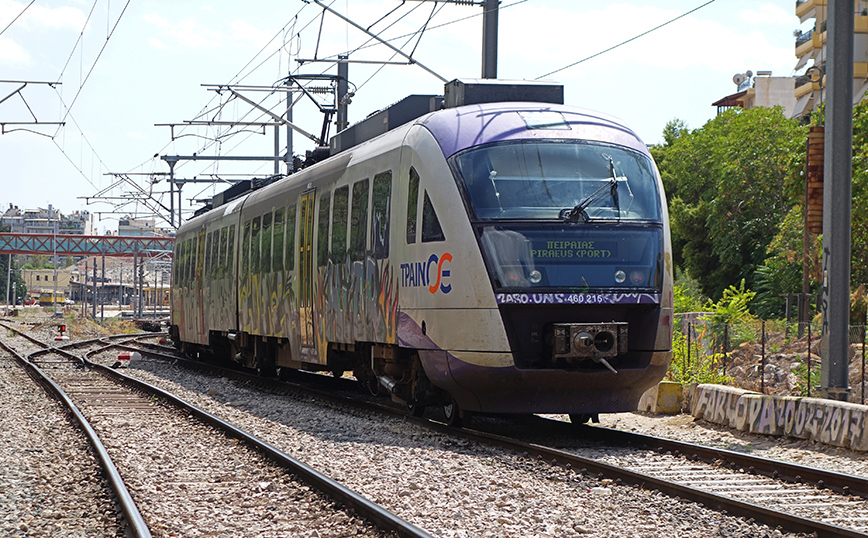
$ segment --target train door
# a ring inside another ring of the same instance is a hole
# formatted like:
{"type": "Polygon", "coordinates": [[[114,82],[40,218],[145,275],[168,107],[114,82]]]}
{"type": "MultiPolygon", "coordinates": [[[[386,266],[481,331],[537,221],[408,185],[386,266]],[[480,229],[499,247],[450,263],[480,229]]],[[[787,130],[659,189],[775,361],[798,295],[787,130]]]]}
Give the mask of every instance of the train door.
{"type": "Polygon", "coordinates": [[[316,357],[314,325],[314,315],[315,277],[313,269],[314,260],[313,243],[315,214],[314,210],[316,189],[312,189],[302,194],[300,203],[299,222],[299,283],[300,289],[299,310],[301,357],[316,357]]]}

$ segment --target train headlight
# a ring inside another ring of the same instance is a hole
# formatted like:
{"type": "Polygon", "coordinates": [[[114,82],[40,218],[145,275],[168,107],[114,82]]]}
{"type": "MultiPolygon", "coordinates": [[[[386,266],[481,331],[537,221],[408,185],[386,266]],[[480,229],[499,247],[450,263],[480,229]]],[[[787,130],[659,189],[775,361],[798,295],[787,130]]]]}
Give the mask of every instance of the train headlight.
{"type": "Polygon", "coordinates": [[[638,271],[631,271],[630,277],[633,284],[636,285],[640,285],[645,283],[645,276],[644,272],[636,270],[638,271]]]}
{"type": "Polygon", "coordinates": [[[540,283],[542,279],[542,275],[540,271],[536,270],[532,270],[529,274],[529,279],[531,283],[536,284],[540,283]]]}
{"type": "Polygon", "coordinates": [[[616,270],[614,277],[616,282],[620,284],[621,283],[625,282],[627,276],[625,272],[622,270],[618,270],[617,272],[616,270]]]}

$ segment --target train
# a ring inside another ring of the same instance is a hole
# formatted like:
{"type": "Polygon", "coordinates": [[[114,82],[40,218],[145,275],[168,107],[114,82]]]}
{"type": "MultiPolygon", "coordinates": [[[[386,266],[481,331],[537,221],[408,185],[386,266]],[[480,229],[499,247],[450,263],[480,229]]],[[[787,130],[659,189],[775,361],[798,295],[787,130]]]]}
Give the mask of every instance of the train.
{"type": "Polygon", "coordinates": [[[300,370],[351,374],[367,389],[387,395],[415,415],[439,407],[446,421],[455,425],[471,414],[565,414],[579,424],[596,418],[596,414],[635,410],[641,394],[664,377],[671,359],[673,290],[672,257],[665,193],[654,159],[636,133],[612,116],[566,105],[548,86],[455,81],[446,86],[446,99],[414,96],[420,112],[409,112],[409,105],[388,110],[334,136],[325,158],[265,186],[224,200],[183,224],[176,235],[171,293],[171,339],[184,354],[229,359],[268,376],[300,370]]]}
{"type": "Polygon", "coordinates": [[[66,303],[63,291],[40,291],[38,298],[38,304],[42,306],[52,306],[56,304],[60,304],[62,305],[66,303]]]}

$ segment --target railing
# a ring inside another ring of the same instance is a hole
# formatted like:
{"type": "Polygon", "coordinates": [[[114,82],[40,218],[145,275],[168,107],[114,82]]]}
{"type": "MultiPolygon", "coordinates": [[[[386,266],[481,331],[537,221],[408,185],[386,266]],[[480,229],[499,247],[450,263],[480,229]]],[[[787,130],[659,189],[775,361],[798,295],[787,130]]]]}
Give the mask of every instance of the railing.
{"type": "MultiPolygon", "coordinates": [[[[670,369],[670,377],[683,382],[724,382],[740,388],[767,394],[799,396],[818,396],[820,381],[820,324],[777,321],[754,320],[736,323],[717,323],[711,314],[694,313],[685,315],[677,315],[673,345],[673,365],[670,369]]],[[[868,392],[866,384],[866,324],[849,326],[849,383],[851,390],[849,402],[864,403],[868,392]]]]}
{"type": "Polygon", "coordinates": [[[807,42],[811,40],[813,36],[813,29],[801,34],[796,37],[796,48],[807,42]]]}

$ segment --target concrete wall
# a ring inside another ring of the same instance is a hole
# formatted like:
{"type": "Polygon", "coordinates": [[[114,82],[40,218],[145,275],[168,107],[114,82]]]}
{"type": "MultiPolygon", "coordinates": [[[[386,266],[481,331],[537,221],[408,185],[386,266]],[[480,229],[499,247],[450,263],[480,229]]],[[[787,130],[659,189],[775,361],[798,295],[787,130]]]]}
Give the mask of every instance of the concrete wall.
{"type": "Polygon", "coordinates": [[[865,432],[865,422],[868,415],[868,406],[815,398],[770,396],[720,385],[701,384],[689,387],[687,397],[689,412],[695,417],[750,433],[762,434],[814,440],[826,444],[868,452],[868,436],[865,432]]]}

